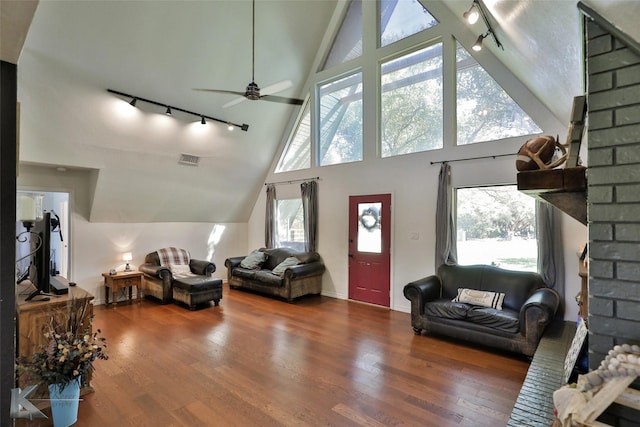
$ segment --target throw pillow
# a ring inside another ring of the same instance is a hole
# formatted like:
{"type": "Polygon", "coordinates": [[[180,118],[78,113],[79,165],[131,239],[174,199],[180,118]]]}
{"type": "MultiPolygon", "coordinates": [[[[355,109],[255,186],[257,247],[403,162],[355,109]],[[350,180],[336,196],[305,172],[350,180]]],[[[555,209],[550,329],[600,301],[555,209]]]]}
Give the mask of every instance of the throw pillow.
{"type": "Polygon", "coordinates": [[[185,276],[190,275],[192,274],[189,265],[179,264],[172,264],[172,262],[169,266],[171,271],[174,276],[185,276]]]}
{"type": "Polygon", "coordinates": [[[294,257],[288,257],[274,268],[272,271],[273,274],[277,275],[282,277],[283,276],[286,269],[293,266],[300,264],[300,260],[298,258],[294,257]]]}
{"type": "Polygon", "coordinates": [[[259,269],[266,259],[266,253],[256,250],[254,250],[240,262],[240,267],[248,269],[259,269]]]}
{"type": "Polygon", "coordinates": [[[492,308],[499,310],[502,310],[502,305],[505,297],[504,293],[477,290],[465,288],[458,288],[458,295],[451,301],[456,302],[460,302],[492,308]]]}

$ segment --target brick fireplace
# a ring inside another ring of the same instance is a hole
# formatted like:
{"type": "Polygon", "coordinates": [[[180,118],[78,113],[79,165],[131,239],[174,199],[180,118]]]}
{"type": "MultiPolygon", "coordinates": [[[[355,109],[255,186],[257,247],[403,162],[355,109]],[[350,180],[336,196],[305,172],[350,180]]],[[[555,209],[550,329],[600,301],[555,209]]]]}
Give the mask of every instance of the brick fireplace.
{"type": "MultiPolygon", "coordinates": [[[[616,28],[615,24],[586,11],[590,18],[585,23],[588,120],[588,233],[589,255],[589,369],[596,369],[609,350],[615,345],[625,343],[640,344],[640,45],[616,28]]],[[[606,411],[602,421],[615,426],[640,425],[638,413],[614,405],[606,411]]],[[[633,388],[640,388],[637,380],[633,388]]]]}

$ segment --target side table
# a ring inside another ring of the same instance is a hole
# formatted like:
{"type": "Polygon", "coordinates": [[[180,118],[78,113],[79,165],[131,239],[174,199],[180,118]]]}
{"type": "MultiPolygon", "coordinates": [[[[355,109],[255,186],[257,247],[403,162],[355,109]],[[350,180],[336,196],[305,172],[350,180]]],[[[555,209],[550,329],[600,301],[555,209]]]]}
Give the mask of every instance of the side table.
{"type": "Polygon", "coordinates": [[[142,286],[143,274],[142,272],[131,270],[133,271],[124,271],[118,272],[114,275],[107,273],[102,273],[105,285],[105,304],[109,305],[109,289],[111,289],[113,303],[117,303],[116,299],[120,288],[129,288],[129,300],[132,300],[132,290],[134,286],[137,288],[137,298],[140,302],[142,286]]]}

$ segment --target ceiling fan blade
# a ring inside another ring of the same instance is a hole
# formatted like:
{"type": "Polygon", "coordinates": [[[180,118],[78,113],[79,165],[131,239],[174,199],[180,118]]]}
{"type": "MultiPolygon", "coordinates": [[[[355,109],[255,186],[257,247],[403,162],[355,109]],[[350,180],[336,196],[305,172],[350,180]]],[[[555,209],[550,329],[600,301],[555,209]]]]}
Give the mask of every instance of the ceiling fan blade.
{"type": "Polygon", "coordinates": [[[238,93],[242,96],[241,97],[233,99],[222,106],[222,108],[227,108],[238,104],[248,99],[244,96],[244,93],[238,93]]]}
{"type": "Polygon", "coordinates": [[[245,92],[235,91],[226,90],[210,89],[209,89],[196,88],[192,90],[220,93],[232,94],[242,96],[244,96],[245,92]]]}
{"type": "Polygon", "coordinates": [[[293,83],[289,80],[285,80],[278,83],[273,84],[264,88],[260,90],[262,95],[270,95],[287,89],[293,86],[293,83]]]}
{"type": "Polygon", "coordinates": [[[259,100],[263,100],[282,103],[294,105],[302,105],[305,101],[301,99],[292,98],[288,98],[279,96],[271,95],[262,95],[259,100]]]}

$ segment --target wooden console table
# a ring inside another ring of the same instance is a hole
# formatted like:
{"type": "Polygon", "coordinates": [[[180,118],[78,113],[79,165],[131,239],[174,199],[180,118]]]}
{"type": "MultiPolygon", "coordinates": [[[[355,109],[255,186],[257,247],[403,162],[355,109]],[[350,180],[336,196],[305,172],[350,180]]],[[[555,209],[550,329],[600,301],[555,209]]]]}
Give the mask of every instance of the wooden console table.
{"type": "MultiPolygon", "coordinates": [[[[35,351],[39,350],[41,345],[47,344],[42,330],[49,323],[52,316],[63,318],[66,314],[68,305],[74,300],[81,304],[89,303],[84,322],[89,325],[88,321],[93,315],[93,306],[91,302],[95,297],[85,290],[77,286],[69,286],[67,294],[48,296],[49,301],[41,301],[35,300],[25,301],[26,295],[18,295],[16,301],[17,331],[18,329],[17,356],[31,357],[35,351]]],[[[83,378],[82,394],[92,391],[90,384],[90,377],[83,378]]],[[[67,285],[68,281],[64,278],[56,276],[54,280],[67,285]]]]}

